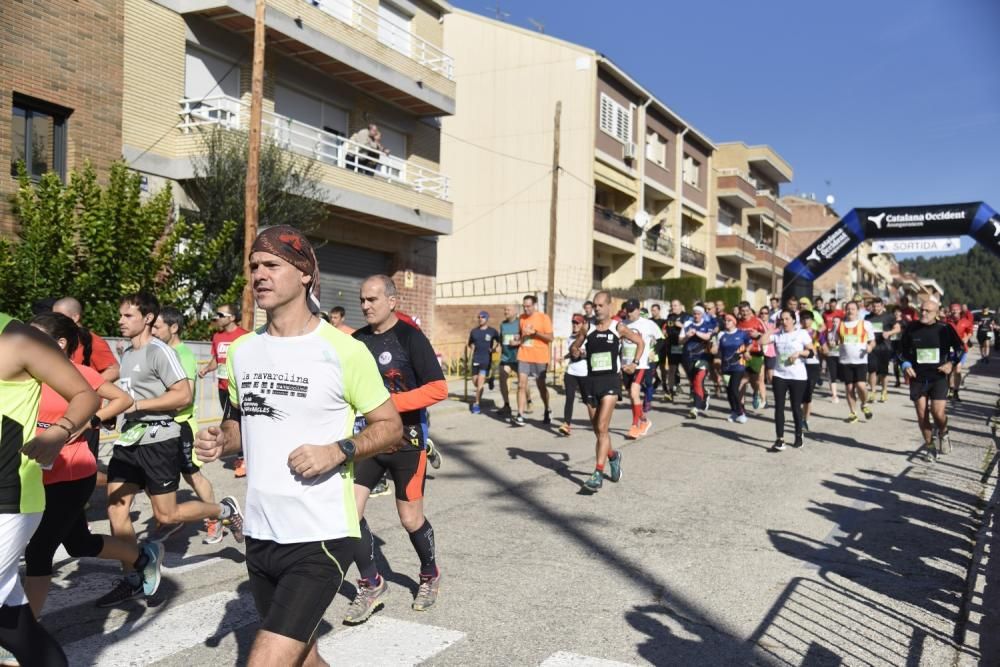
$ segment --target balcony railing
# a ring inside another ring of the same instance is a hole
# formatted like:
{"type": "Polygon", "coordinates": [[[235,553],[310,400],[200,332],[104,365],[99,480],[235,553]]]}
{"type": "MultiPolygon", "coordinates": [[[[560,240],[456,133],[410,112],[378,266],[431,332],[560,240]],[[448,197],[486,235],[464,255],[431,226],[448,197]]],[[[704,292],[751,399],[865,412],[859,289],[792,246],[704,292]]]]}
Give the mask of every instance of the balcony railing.
{"type": "MultiPolygon", "coordinates": [[[[283,148],[332,166],[383,179],[444,200],[448,199],[448,179],[439,173],[417,164],[365,147],[339,135],[272,112],[263,111],[262,133],[283,148]]],[[[180,101],[181,130],[187,133],[198,127],[214,125],[227,129],[238,129],[244,127],[249,116],[248,110],[235,98],[221,96],[200,100],[184,99],[180,101]]]]}
{"type": "Polygon", "coordinates": [[[637,232],[633,220],[622,215],[618,214],[607,208],[595,204],[594,209],[594,227],[596,231],[602,232],[610,235],[616,238],[629,242],[634,242],[637,232]]]}
{"type": "Polygon", "coordinates": [[[706,256],[703,252],[687,246],[683,245],[681,247],[681,261],[689,265],[704,269],[706,265],[706,256]]]}
{"type": "Polygon", "coordinates": [[[716,170],[720,177],[725,176],[736,176],[752,186],[756,191],[757,187],[757,181],[749,173],[737,168],[724,168],[716,170]]]}
{"type": "Polygon", "coordinates": [[[765,189],[757,190],[756,194],[758,199],[757,203],[758,207],[768,208],[779,218],[790,223],[791,217],[791,209],[787,206],[778,200],[776,196],[770,191],[765,189]],[[759,201],[762,199],[766,201],[763,202],[759,201]]]}
{"type": "Polygon", "coordinates": [[[674,253],[674,244],[672,238],[657,226],[644,235],[643,244],[645,249],[652,252],[656,252],[669,257],[673,257],[674,253]]]}
{"type": "Polygon", "coordinates": [[[387,21],[379,16],[378,12],[359,0],[303,0],[331,16],[364,33],[450,80],[454,80],[454,60],[438,47],[406,30],[387,21]]]}

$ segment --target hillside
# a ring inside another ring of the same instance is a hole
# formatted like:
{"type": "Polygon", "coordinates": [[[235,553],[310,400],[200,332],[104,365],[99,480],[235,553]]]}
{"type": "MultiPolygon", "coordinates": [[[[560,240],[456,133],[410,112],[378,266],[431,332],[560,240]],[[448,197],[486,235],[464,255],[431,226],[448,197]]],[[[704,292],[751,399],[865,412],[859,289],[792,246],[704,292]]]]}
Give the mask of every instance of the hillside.
{"type": "Polygon", "coordinates": [[[976,309],[986,304],[992,309],[996,309],[1000,304],[1000,259],[976,244],[968,254],[944,257],[907,259],[899,262],[901,270],[914,272],[922,278],[931,278],[937,281],[944,291],[946,301],[956,300],[976,309]]]}

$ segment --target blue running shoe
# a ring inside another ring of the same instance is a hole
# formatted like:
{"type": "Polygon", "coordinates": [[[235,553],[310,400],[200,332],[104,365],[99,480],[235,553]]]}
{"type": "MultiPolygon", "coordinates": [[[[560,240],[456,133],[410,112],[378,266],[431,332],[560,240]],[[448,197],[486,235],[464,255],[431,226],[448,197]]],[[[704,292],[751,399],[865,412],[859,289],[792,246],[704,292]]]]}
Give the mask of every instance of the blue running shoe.
{"type": "Polygon", "coordinates": [[[609,477],[610,481],[617,482],[621,480],[622,474],[622,453],[619,449],[614,458],[609,459],[610,474],[609,477]]]}
{"type": "Polygon", "coordinates": [[[595,470],[593,474],[584,482],[584,489],[593,492],[595,492],[602,488],[603,484],[603,473],[595,470]]]}
{"type": "Polygon", "coordinates": [[[141,550],[147,556],[148,561],[141,571],[143,592],[146,597],[152,597],[157,591],[161,581],[161,572],[164,550],[162,543],[158,542],[148,542],[142,545],[141,550]]]}

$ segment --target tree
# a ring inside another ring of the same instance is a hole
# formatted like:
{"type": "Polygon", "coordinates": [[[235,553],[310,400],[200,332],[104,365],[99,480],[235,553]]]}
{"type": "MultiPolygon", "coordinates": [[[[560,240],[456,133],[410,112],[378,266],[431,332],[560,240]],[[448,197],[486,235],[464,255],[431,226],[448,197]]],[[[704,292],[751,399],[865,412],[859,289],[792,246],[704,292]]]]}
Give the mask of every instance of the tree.
{"type": "MultiPolygon", "coordinates": [[[[72,295],[84,303],[86,324],[101,334],[117,333],[118,301],[122,294],[144,288],[155,292],[162,304],[172,304],[198,318],[198,283],[220,259],[225,247],[222,238],[233,233],[236,223],[225,223],[216,238],[209,238],[203,225],[174,216],[170,190],[165,188],[143,202],[140,177],[121,162],[112,165],[107,186],[102,188],[90,163],[72,173],[66,185],[53,173],[44,174],[37,184],[31,181],[22,166],[18,175],[19,188],[13,198],[13,209],[19,223],[15,240],[0,239],[0,310],[24,318],[29,317],[31,304],[45,298],[72,295]]],[[[207,328],[203,323],[188,334],[207,328]]],[[[233,285],[236,294],[243,286],[233,285]]]]}
{"type": "Polygon", "coordinates": [[[932,258],[917,258],[904,260],[899,263],[901,270],[913,272],[923,278],[931,278],[937,281],[944,291],[945,301],[958,301],[976,309],[987,304],[991,309],[1000,306],[1000,259],[984,248],[977,244],[966,254],[932,258]]]}
{"type": "MultiPolygon", "coordinates": [[[[224,248],[219,260],[196,284],[200,298],[199,309],[206,303],[218,303],[239,300],[225,296],[232,293],[232,287],[242,276],[243,269],[245,185],[248,148],[248,136],[246,132],[215,127],[204,135],[202,156],[194,160],[195,177],[186,184],[186,190],[198,209],[187,214],[204,226],[206,238],[222,242],[224,248]],[[227,231],[226,221],[239,221],[234,231],[227,231]]],[[[271,140],[263,139],[260,152],[258,226],[291,225],[307,231],[320,225],[328,216],[328,210],[322,199],[323,194],[318,179],[318,163],[285,150],[271,140]]]]}

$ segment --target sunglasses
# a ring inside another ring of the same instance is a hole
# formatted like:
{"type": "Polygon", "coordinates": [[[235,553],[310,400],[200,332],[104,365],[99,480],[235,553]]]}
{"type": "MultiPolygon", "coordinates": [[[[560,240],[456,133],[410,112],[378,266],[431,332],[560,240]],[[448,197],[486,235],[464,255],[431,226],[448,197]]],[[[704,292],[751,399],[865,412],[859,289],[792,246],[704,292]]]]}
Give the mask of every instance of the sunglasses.
{"type": "Polygon", "coordinates": [[[212,319],[220,319],[229,317],[233,316],[229,313],[219,312],[215,312],[212,319]]]}

